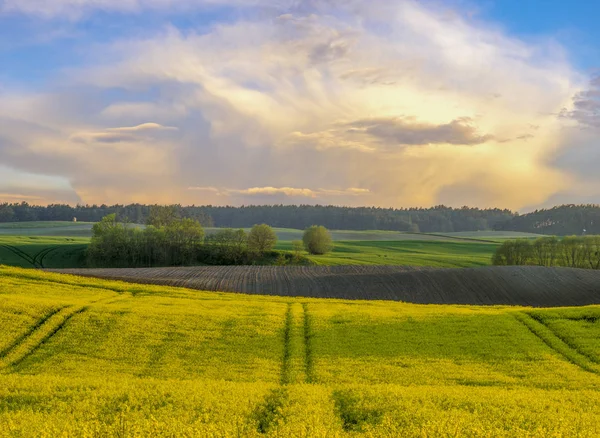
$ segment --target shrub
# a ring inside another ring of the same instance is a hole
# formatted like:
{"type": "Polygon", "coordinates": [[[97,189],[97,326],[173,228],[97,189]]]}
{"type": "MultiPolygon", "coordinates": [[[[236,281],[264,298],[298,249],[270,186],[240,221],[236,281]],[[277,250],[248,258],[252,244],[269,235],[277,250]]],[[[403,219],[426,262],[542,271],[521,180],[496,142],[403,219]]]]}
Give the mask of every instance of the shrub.
{"type": "Polygon", "coordinates": [[[305,231],[303,237],[304,248],[311,254],[316,255],[322,255],[331,251],[333,247],[333,244],[331,236],[328,230],[322,226],[312,226],[305,231]]]}

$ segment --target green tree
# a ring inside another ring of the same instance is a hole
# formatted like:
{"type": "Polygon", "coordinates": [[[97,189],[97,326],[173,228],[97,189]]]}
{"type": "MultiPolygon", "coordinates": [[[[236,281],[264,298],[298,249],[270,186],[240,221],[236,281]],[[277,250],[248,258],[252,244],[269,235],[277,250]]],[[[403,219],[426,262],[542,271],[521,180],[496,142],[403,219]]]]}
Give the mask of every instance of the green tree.
{"type": "Polygon", "coordinates": [[[528,240],[524,239],[519,239],[515,240],[507,240],[498,248],[493,256],[492,261],[493,265],[526,265],[531,264],[533,255],[532,246],[528,240]]]}
{"type": "Polygon", "coordinates": [[[243,229],[235,230],[229,228],[220,230],[208,237],[207,240],[208,247],[212,249],[214,255],[220,258],[222,263],[241,263],[244,259],[247,252],[248,236],[246,232],[243,229]]]}
{"type": "Polygon", "coordinates": [[[600,236],[586,236],[583,242],[585,262],[586,262],[590,269],[600,269],[600,236]]]}
{"type": "Polygon", "coordinates": [[[158,228],[169,225],[176,221],[180,218],[180,207],[176,205],[163,206],[157,205],[151,206],[148,218],[146,224],[154,226],[158,228]]]}
{"type": "Polygon", "coordinates": [[[303,237],[303,243],[305,248],[310,254],[317,255],[325,254],[331,251],[333,247],[333,243],[332,238],[328,230],[322,226],[312,226],[305,230],[303,237]]]}
{"type": "Polygon", "coordinates": [[[553,236],[549,237],[542,237],[537,239],[533,242],[532,249],[535,263],[540,266],[544,266],[548,267],[555,266],[557,261],[558,256],[559,242],[557,238],[553,236]]]}
{"type": "Polygon", "coordinates": [[[254,225],[251,230],[248,236],[248,249],[252,252],[261,254],[273,249],[277,242],[277,236],[273,228],[265,224],[258,225],[254,225]]]}
{"type": "Polygon", "coordinates": [[[559,258],[562,266],[575,268],[584,266],[585,260],[585,252],[582,238],[577,236],[567,236],[562,239],[559,244],[560,250],[559,258]]]}

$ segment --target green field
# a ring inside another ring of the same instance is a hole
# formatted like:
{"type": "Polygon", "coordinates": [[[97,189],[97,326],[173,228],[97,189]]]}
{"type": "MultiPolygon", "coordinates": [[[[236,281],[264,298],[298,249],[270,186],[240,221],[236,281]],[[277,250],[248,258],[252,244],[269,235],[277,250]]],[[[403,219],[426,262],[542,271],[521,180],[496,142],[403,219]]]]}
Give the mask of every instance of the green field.
{"type": "MultiPolygon", "coordinates": [[[[407,240],[405,241],[344,241],[336,242],[332,252],[322,256],[306,255],[310,260],[319,265],[352,265],[356,264],[429,266],[434,267],[470,267],[490,265],[492,256],[498,245],[497,243],[483,243],[472,241],[407,240]]],[[[281,242],[277,245],[277,249],[292,250],[291,242],[281,242]]]]}
{"type": "Polygon", "coordinates": [[[0,234],[0,264],[29,268],[70,268],[80,267],[85,265],[85,250],[89,242],[89,238],[67,237],[54,237],[27,235],[22,236],[4,235],[0,234]]]}
{"type": "Polygon", "coordinates": [[[597,436],[600,432],[600,307],[540,309],[497,307],[417,305],[380,301],[346,301],[237,295],[104,281],[0,267],[0,417],[0,436],[312,436],[597,436]]]}
{"type": "MultiPolygon", "coordinates": [[[[336,243],[333,252],[324,256],[307,256],[317,265],[340,265],[363,264],[427,266],[440,267],[471,267],[489,265],[493,254],[498,244],[495,240],[511,237],[511,234],[500,233],[494,239],[494,234],[486,233],[484,238],[479,239],[449,235],[416,234],[381,231],[331,231],[336,243]]],[[[18,223],[0,224],[0,264],[23,267],[68,268],[77,268],[86,266],[84,252],[91,233],[92,223],[53,222],[24,222],[18,223]]],[[[277,249],[292,251],[292,241],[302,239],[302,230],[276,229],[279,239],[277,249]]],[[[207,233],[213,232],[217,229],[207,229],[207,233]]]]}

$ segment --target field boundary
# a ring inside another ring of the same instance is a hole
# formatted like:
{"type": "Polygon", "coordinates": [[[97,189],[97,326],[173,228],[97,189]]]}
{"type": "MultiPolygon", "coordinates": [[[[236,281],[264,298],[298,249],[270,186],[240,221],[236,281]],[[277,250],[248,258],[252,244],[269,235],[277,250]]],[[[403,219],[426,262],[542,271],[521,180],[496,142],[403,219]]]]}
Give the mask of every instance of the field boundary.
{"type": "Polygon", "coordinates": [[[517,312],[513,315],[520,322],[533,334],[557,354],[561,356],[569,362],[588,372],[600,375],[600,370],[589,358],[570,346],[554,333],[553,331],[526,312],[517,312]]]}

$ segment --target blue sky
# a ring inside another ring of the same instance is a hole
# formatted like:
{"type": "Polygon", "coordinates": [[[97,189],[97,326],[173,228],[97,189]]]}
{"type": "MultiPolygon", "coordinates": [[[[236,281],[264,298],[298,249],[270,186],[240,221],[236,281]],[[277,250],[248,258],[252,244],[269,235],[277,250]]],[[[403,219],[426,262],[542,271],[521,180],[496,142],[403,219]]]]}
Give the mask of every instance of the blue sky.
{"type": "Polygon", "coordinates": [[[176,202],[202,204],[299,203],[398,206],[447,204],[508,207],[523,210],[558,202],[600,202],[600,179],[594,170],[600,159],[596,141],[600,125],[600,30],[595,21],[600,14],[600,1],[480,0],[431,1],[403,0],[344,1],[332,0],[97,0],[83,3],[70,0],[0,0],[0,201],[24,199],[33,202],[176,202]]]}
{"type": "Polygon", "coordinates": [[[482,15],[492,21],[498,23],[510,33],[523,38],[530,38],[552,36],[567,47],[575,63],[585,69],[600,69],[600,27],[597,20],[600,15],[600,2],[592,0],[576,0],[572,1],[558,0],[497,0],[495,1],[483,2],[482,15]]]}

